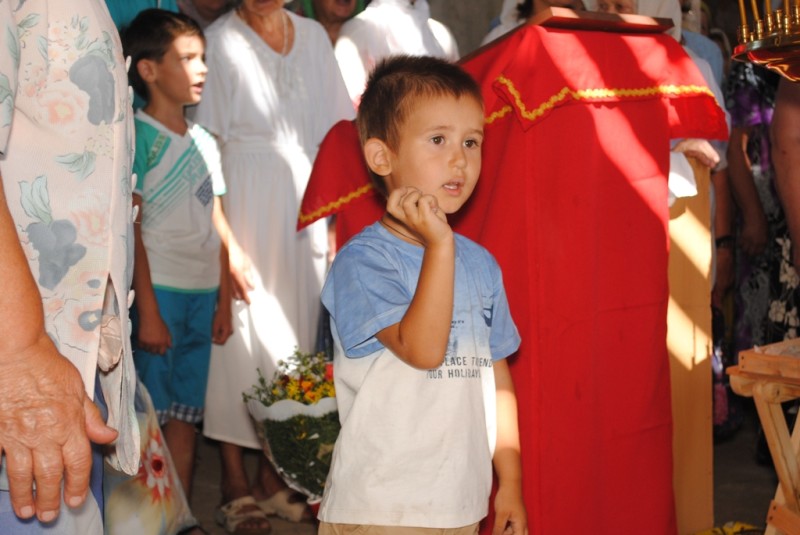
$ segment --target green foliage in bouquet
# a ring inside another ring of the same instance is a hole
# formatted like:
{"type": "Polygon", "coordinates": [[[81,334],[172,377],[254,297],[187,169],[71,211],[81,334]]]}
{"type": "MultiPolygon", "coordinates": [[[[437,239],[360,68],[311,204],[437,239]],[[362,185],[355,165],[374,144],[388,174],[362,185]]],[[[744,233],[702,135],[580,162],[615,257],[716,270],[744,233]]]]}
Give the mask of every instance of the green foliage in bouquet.
{"type": "Polygon", "coordinates": [[[311,503],[321,498],[332,458],[333,449],[340,427],[338,413],[331,399],[320,405],[320,400],[335,397],[332,364],[326,360],[324,353],[311,354],[295,350],[294,354],[284,361],[280,361],[272,380],[268,381],[258,369],[258,382],[242,395],[257,425],[257,431],[263,442],[265,453],[287,483],[293,488],[307,494],[311,503]],[[287,400],[294,403],[281,403],[287,400]]]}
{"type": "Polygon", "coordinates": [[[332,459],[333,447],[338,435],[340,427],[338,412],[334,411],[319,417],[313,417],[298,415],[284,421],[263,420],[266,437],[286,437],[286,439],[277,440],[269,439],[272,454],[276,465],[292,480],[311,495],[321,497],[332,459]]]}

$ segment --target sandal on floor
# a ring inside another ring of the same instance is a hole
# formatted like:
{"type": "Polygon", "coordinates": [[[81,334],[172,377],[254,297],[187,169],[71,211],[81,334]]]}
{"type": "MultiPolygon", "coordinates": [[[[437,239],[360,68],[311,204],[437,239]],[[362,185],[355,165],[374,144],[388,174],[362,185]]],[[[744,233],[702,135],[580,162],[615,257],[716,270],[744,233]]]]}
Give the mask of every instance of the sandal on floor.
{"type": "Polygon", "coordinates": [[[257,505],[268,515],[274,515],[288,521],[296,523],[301,522],[314,522],[315,519],[313,513],[307,503],[305,496],[298,492],[286,488],[275,493],[269,498],[257,502],[257,505]]]}
{"type": "Polygon", "coordinates": [[[215,519],[216,523],[224,528],[227,533],[235,535],[266,535],[270,533],[272,528],[268,521],[267,516],[252,496],[245,496],[233,500],[221,506],[215,510],[215,519]],[[260,521],[263,527],[246,527],[240,525],[249,521],[260,521]]]}

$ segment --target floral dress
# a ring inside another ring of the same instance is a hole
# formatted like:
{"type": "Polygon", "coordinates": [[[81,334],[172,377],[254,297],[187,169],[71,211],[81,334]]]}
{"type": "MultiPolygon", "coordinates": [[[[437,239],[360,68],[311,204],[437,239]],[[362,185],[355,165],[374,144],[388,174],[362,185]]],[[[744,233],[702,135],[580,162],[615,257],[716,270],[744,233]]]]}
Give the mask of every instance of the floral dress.
{"type": "Polygon", "coordinates": [[[88,394],[94,396],[96,379],[108,406],[108,423],[120,432],[109,462],[128,473],[136,473],[139,460],[139,438],[133,403],[135,379],[128,335],[128,312],[133,246],[131,189],[132,131],[129,88],[119,39],[103,0],[48,1],[44,0],[0,1],[0,170],[6,201],[42,299],[46,330],[60,352],[73,363],[81,374],[88,394]]]}
{"type": "Polygon", "coordinates": [[[777,342],[798,336],[798,304],[800,300],[798,289],[798,276],[791,262],[791,244],[785,217],[776,191],[770,153],[769,131],[775,104],[775,96],[779,79],[779,75],[749,63],[735,62],[730,74],[726,98],[733,126],[751,128],[746,151],[751,164],[753,179],[767,219],[768,243],[764,252],[756,257],[749,257],[737,249],[736,260],[736,316],[734,345],[736,352],[755,346],[777,342]]]}

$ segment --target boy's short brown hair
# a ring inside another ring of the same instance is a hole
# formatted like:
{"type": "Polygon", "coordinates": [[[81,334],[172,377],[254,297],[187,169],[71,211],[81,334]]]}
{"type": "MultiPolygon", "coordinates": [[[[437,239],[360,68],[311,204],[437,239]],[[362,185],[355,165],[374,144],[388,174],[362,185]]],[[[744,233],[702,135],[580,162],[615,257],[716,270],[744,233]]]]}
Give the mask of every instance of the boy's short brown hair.
{"type": "MultiPolygon", "coordinates": [[[[419,98],[449,96],[460,98],[467,96],[472,98],[482,106],[483,101],[479,86],[471,76],[454,63],[428,56],[418,56],[398,55],[382,60],[373,70],[362,95],[356,121],[362,146],[372,137],[382,141],[393,151],[397,151],[400,137],[400,129],[419,98]]],[[[388,194],[382,177],[370,172],[374,188],[383,195],[388,194]]]]}
{"type": "Polygon", "coordinates": [[[160,61],[166,53],[175,39],[180,36],[199,36],[205,45],[205,37],[199,24],[190,17],[184,14],[153,8],[141,11],[121,33],[124,55],[131,58],[131,64],[128,72],[129,82],[135,91],[145,100],[149,100],[149,92],[146,84],[139,74],[137,65],[140,60],[146,59],[160,61]]]}

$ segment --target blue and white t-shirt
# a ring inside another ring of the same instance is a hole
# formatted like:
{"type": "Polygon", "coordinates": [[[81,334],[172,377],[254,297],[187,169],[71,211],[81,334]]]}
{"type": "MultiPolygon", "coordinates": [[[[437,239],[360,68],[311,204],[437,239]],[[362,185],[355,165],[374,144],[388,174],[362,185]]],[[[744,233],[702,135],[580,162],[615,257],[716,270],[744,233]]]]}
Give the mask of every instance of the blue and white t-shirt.
{"type": "Polygon", "coordinates": [[[496,435],[496,412],[493,361],[507,357],[517,349],[521,340],[510,315],[499,266],[486,249],[456,234],[455,297],[449,344],[443,364],[435,370],[422,370],[410,366],[387,350],[375,337],[376,333],[402,319],[415,292],[424,250],[398,239],[376,222],[347,243],[337,255],[322,293],[322,301],[331,314],[335,346],[334,373],[342,429],[333,454],[333,462],[320,511],[322,521],[337,523],[453,528],[478,523],[487,513],[492,471],[491,462],[496,435]]]}
{"type": "Polygon", "coordinates": [[[134,192],[142,197],[142,237],[147,253],[153,286],[162,289],[184,291],[210,291],[218,288],[220,277],[219,250],[221,242],[212,222],[213,198],[226,192],[216,140],[202,127],[190,122],[186,133],[182,136],[168,129],[143,111],[138,109],[135,116],[136,144],[134,171],[138,177],[134,192]]]}

